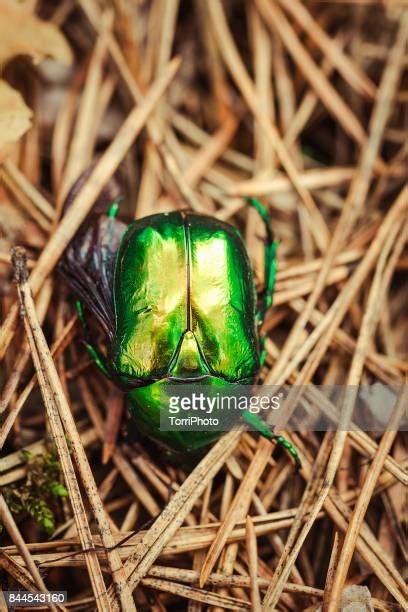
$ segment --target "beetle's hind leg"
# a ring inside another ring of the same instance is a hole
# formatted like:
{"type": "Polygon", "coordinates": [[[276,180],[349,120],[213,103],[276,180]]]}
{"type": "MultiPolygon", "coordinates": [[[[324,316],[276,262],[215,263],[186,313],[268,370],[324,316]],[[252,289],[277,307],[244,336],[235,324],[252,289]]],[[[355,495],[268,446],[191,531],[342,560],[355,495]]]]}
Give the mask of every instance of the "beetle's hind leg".
{"type": "MultiPolygon", "coordinates": [[[[266,231],[266,235],[264,251],[264,269],[265,285],[256,316],[257,321],[259,328],[262,324],[267,310],[271,307],[274,290],[277,265],[276,253],[277,253],[278,242],[274,239],[271,224],[271,218],[266,208],[256,199],[248,197],[246,199],[249,204],[256,209],[264,224],[266,231]]],[[[260,356],[261,368],[264,364],[266,359],[265,340],[266,338],[264,334],[260,334],[260,356]]]]}
{"type": "Polygon", "coordinates": [[[275,441],[279,445],[285,448],[294,459],[296,470],[301,469],[301,462],[297,450],[287,439],[280,435],[274,434],[266,423],[257,415],[246,409],[243,413],[243,419],[249,426],[265,438],[271,441],[275,441]]]}
{"type": "Polygon", "coordinates": [[[109,370],[104,358],[101,354],[100,351],[89,342],[89,329],[85,317],[84,310],[82,302],[78,299],[75,303],[78,316],[85,333],[85,345],[88,353],[101,372],[108,378],[112,378],[111,377],[109,370]]]}

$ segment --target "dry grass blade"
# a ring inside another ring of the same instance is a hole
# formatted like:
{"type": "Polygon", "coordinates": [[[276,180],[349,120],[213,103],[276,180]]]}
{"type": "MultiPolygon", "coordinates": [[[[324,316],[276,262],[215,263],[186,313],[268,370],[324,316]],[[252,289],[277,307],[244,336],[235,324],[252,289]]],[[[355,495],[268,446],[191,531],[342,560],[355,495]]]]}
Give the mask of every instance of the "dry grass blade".
{"type": "Polygon", "coordinates": [[[32,201],[26,194],[25,192],[21,190],[8,173],[2,168],[0,168],[0,179],[3,184],[14,196],[18,203],[38,225],[45,234],[49,233],[52,227],[50,222],[43,213],[32,201]]]}
{"type": "Polygon", "coordinates": [[[102,463],[105,464],[110,460],[114,452],[117,439],[123,415],[124,407],[124,401],[123,394],[116,390],[111,390],[109,410],[105,424],[104,445],[102,456],[102,463]]]}
{"type": "MultiPolygon", "coordinates": [[[[226,190],[228,194],[234,196],[241,196],[248,195],[256,197],[275,194],[292,190],[291,184],[288,178],[282,176],[278,176],[274,178],[255,178],[233,185],[226,190]]],[[[330,187],[340,185],[351,181],[355,173],[355,168],[331,168],[327,169],[311,170],[299,174],[299,180],[302,185],[308,189],[318,189],[322,187],[330,187]]]]}
{"type": "Polygon", "coordinates": [[[153,578],[143,578],[142,583],[146,586],[150,586],[156,589],[175,594],[188,599],[198,601],[211,606],[218,606],[224,609],[241,610],[246,610],[250,609],[249,604],[236,598],[220,595],[204,590],[164,580],[153,578]]]}
{"type": "Polygon", "coordinates": [[[160,45],[157,54],[157,76],[164,69],[171,56],[171,50],[174,38],[177,17],[177,13],[179,9],[179,0],[169,0],[164,3],[163,9],[162,26],[160,36],[160,45]]]}
{"type": "MultiPolygon", "coordinates": [[[[272,64],[272,42],[252,2],[249,9],[249,23],[251,38],[253,49],[253,57],[255,85],[257,96],[263,112],[270,116],[271,122],[275,123],[275,110],[273,102],[273,83],[271,78],[272,64]]],[[[254,146],[255,152],[256,168],[260,173],[268,171],[270,167],[274,168],[276,163],[274,148],[267,135],[258,123],[255,121],[254,130],[254,146]]]]}
{"type": "MultiPolygon", "coordinates": [[[[34,376],[20,394],[12,407],[9,411],[5,419],[0,428],[0,450],[2,449],[9,433],[14,423],[35,385],[36,381],[34,376]]],[[[56,357],[64,350],[74,335],[77,318],[74,314],[61,333],[59,338],[54,344],[51,349],[51,355],[56,357]]],[[[6,384],[2,397],[1,396],[0,412],[5,409],[12,392],[14,384],[6,384]]],[[[20,373],[24,368],[25,357],[22,356],[23,363],[18,365],[16,373],[20,373]]],[[[13,377],[8,380],[13,382],[13,377]]],[[[16,379],[15,384],[18,384],[16,379]]]]}
{"type": "Polygon", "coordinates": [[[246,539],[246,543],[248,554],[248,560],[249,572],[251,583],[251,609],[257,612],[261,611],[261,601],[259,591],[259,587],[257,582],[258,578],[258,558],[256,536],[254,529],[253,523],[249,515],[247,516],[246,523],[246,528],[247,534],[246,539]]]}
{"type": "Polygon", "coordinates": [[[331,553],[327,573],[325,586],[323,600],[323,604],[322,609],[327,610],[329,604],[330,598],[330,594],[332,587],[334,575],[336,571],[336,567],[338,566],[339,544],[339,535],[336,530],[331,553]]]}
{"type": "MultiPolygon", "coordinates": [[[[28,571],[20,565],[11,557],[4,551],[0,549],[0,567],[9,574],[10,574],[17,583],[25,588],[28,592],[37,592],[38,589],[34,581],[30,577],[28,571]]],[[[10,608],[6,607],[5,609],[6,611],[10,608]]]]}
{"type": "MultiPolygon", "coordinates": [[[[213,540],[220,525],[219,521],[192,527],[181,527],[161,551],[164,556],[200,550],[209,546],[213,540]]],[[[66,549],[72,547],[76,549],[79,543],[78,538],[73,538],[29,545],[30,551],[40,551],[32,555],[36,560],[40,560],[45,565],[51,566],[58,561],[58,566],[84,565],[84,556],[77,554],[72,558],[70,554],[63,558],[60,553],[47,553],[47,549],[51,550],[56,546],[66,549]],[[44,555],[41,551],[45,551],[44,555]]],[[[255,534],[259,536],[285,528],[290,527],[296,514],[296,509],[288,509],[288,510],[276,512],[260,516],[253,516],[255,534]]],[[[126,560],[132,554],[134,550],[146,536],[147,530],[142,530],[134,534],[134,532],[123,534],[114,534],[115,542],[126,560]],[[130,536],[124,543],[123,540],[125,536],[130,536]]],[[[236,527],[228,538],[228,543],[244,541],[246,536],[245,520],[238,522],[236,527]]],[[[16,556],[17,550],[12,547],[7,547],[6,552],[11,552],[16,556]]],[[[99,547],[98,553],[101,558],[105,558],[105,551],[99,547]]],[[[94,544],[100,544],[100,536],[94,536],[94,544]]],[[[198,582],[198,572],[194,581],[198,582]]]]}
{"type": "MultiPolygon", "coordinates": [[[[25,342],[21,348],[15,360],[12,373],[2,391],[0,398],[0,414],[6,410],[16,390],[26,364],[30,355],[30,351],[28,342],[25,342]]],[[[53,284],[50,278],[43,286],[37,297],[36,306],[38,317],[41,323],[42,324],[46,316],[47,310],[49,306],[53,289],[53,284]]],[[[3,424],[0,429],[0,439],[3,435],[3,424]]],[[[0,450],[3,445],[0,441],[0,450]]],[[[11,261],[11,254],[10,256],[10,263],[11,261]]]]}
{"type": "Polygon", "coordinates": [[[10,178],[41,212],[46,216],[48,220],[52,221],[56,215],[53,207],[48,201],[32,184],[16,166],[9,160],[4,160],[3,166],[10,178]]]}
{"type": "MultiPolygon", "coordinates": [[[[82,87],[85,77],[85,70],[81,69],[78,73],[73,81],[67,94],[66,104],[60,108],[56,118],[56,125],[53,133],[52,146],[52,185],[55,192],[60,194],[63,177],[63,173],[69,149],[69,141],[73,125],[77,102],[77,98],[82,87]]],[[[59,219],[63,206],[63,200],[57,198],[56,214],[56,218],[59,219]]]]}
{"type": "Polygon", "coordinates": [[[95,114],[95,108],[97,100],[101,94],[102,75],[103,65],[106,53],[107,41],[106,32],[103,32],[101,36],[99,37],[91,58],[88,71],[72,137],[67,160],[64,170],[63,180],[58,193],[58,198],[61,203],[65,200],[69,190],[74,182],[92,161],[94,135],[96,131],[95,114]]]}
{"type": "MultiPolygon", "coordinates": [[[[306,92],[301,102],[297,108],[296,113],[286,131],[284,138],[285,145],[289,147],[296,142],[296,140],[302,132],[316,107],[319,99],[317,95],[313,89],[306,92]]],[[[326,58],[325,58],[322,65],[322,71],[328,78],[332,73],[333,67],[330,61],[326,58]]],[[[338,36],[337,42],[340,46],[343,42],[343,37],[338,36]]]]}
{"type": "Polygon", "coordinates": [[[180,168],[170,150],[168,144],[164,142],[160,144],[159,151],[161,156],[165,164],[165,165],[178,189],[181,196],[191,209],[199,212],[203,212],[203,207],[199,199],[186,181],[180,168]]]}
{"type": "Polygon", "coordinates": [[[193,188],[206,173],[206,172],[222,154],[234,136],[238,125],[237,119],[233,115],[228,115],[220,129],[207,142],[197,154],[184,176],[185,180],[193,188]]]}

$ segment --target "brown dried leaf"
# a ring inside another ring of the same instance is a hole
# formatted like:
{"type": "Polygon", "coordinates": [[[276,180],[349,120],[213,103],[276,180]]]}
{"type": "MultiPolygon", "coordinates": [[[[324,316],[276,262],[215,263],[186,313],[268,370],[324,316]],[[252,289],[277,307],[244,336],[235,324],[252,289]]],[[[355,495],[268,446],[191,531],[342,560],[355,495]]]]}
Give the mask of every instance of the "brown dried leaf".
{"type": "Polygon", "coordinates": [[[0,162],[8,151],[8,147],[4,146],[15,142],[30,128],[32,112],[26,105],[20,93],[15,90],[4,81],[0,79],[0,162]]]}
{"type": "Polygon", "coordinates": [[[0,0],[0,66],[5,64],[14,57],[20,55],[30,55],[34,62],[38,63],[46,57],[50,57],[64,64],[70,64],[72,60],[72,52],[64,36],[54,24],[45,22],[17,5],[13,6],[10,2],[0,0]]]}

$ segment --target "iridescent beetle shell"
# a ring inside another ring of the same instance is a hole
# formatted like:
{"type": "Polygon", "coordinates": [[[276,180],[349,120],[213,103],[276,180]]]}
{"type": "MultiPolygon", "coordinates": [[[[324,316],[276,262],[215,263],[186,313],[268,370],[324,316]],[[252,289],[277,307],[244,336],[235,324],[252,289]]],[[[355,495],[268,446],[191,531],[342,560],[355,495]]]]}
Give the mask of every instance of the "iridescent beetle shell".
{"type": "Polygon", "coordinates": [[[60,264],[60,270],[107,336],[108,353],[103,360],[89,340],[88,348],[109,378],[126,391],[131,414],[139,430],[148,436],[172,449],[183,451],[200,448],[219,436],[220,432],[164,431],[160,429],[160,411],[166,410],[163,395],[168,385],[195,383],[218,386],[253,383],[260,367],[260,353],[256,314],[256,294],[252,269],[243,239],[236,228],[213,217],[188,211],[155,214],[133,222],[128,226],[107,213],[106,200],[103,204],[105,213],[95,209],[69,246],[60,264]]]}
{"type": "Polygon", "coordinates": [[[256,296],[252,270],[242,237],[235,228],[214,218],[188,211],[151,215],[130,224],[121,242],[115,263],[113,298],[115,322],[115,331],[112,343],[111,365],[114,378],[134,387],[129,393],[131,412],[140,429],[146,434],[178,450],[196,448],[206,444],[215,437],[215,433],[160,431],[160,410],[164,410],[166,404],[163,400],[166,385],[178,383],[196,383],[215,386],[252,382],[259,369],[259,345],[255,320],[256,296]]]}
{"type": "Polygon", "coordinates": [[[230,382],[251,382],[259,368],[258,341],[255,323],[256,295],[251,267],[242,238],[235,228],[212,217],[185,211],[153,215],[130,224],[121,242],[115,264],[113,297],[115,321],[115,334],[112,346],[112,363],[115,372],[148,382],[164,378],[195,379],[211,376],[230,382]]]}
{"type": "MultiPolygon", "coordinates": [[[[273,238],[270,216],[262,204],[250,198],[246,199],[259,213],[266,232],[264,247],[265,287],[257,302],[253,273],[243,240],[236,228],[213,217],[189,211],[155,214],[136,221],[127,226],[116,218],[117,203],[107,205],[118,197],[112,180],[102,193],[95,207],[69,245],[59,265],[60,271],[80,299],[77,303],[79,315],[89,335],[82,304],[90,311],[105,334],[108,348],[105,358],[88,338],[87,348],[101,371],[126,392],[133,420],[141,432],[173,451],[193,451],[207,445],[220,435],[220,431],[167,431],[161,427],[161,416],[170,412],[169,394],[175,385],[205,385],[220,388],[253,383],[266,358],[265,337],[257,332],[272,301],[276,269],[276,243],[273,238]]],[[[265,422],[248,409],[236,415],[267,439],[274,440],[287,449],[294,459],[298,468],[301,464],[297,451],[287,439],[273,433],[265,422]]],[[[67,207],[88,177],[92,167],[79,178],[68,196],[67,207]]]]}

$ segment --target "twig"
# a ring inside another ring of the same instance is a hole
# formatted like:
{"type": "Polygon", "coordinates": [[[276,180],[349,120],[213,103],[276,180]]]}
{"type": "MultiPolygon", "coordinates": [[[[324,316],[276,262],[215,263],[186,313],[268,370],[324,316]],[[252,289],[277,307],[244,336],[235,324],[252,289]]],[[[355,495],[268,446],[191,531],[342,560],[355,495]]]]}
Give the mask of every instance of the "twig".
{"type": "Polygon", "coordinates": [[[247,534],[246,543],[248,554],[248,561],[251,584],[251,609],[257,612],[261,611],[261,603],[259,591],[259,587],[257,582],[258,578],[258,558],[256,538],[253,523],[249,515],[248,514],[246,521],[246,526],[247,534]]]}

